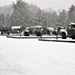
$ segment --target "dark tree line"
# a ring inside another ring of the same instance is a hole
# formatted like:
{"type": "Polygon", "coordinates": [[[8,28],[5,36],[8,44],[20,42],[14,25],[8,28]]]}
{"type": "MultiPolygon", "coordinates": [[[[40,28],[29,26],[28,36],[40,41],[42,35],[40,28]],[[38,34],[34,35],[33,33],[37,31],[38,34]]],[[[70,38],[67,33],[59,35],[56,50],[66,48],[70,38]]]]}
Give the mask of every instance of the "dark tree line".
{"type": "Polygon", "coordinates": [[[70,7],[68,11],[64,10],[64,9],[60,11],[58,12],[60,13],[58,13],[54,11],[44,12],[46,11],[42,10],[36,6],[32,4],[30,5],[25,2],[26,1],[21,0],[17,0],[15,4],[14,1],[12,5],[13,11],[10,15],[9,13],[6,15],[2,13],[0,15],[0,30],[2,28],[6,28],[4,27],[9,28],[12,26],[23,26],[27,27],[32,26],[40,25],[44,27],[50,27],[63,26],[67,26],[67,24],[69,24],[71,22],[75,22],[75,6],[73,5],[70,7]]]}

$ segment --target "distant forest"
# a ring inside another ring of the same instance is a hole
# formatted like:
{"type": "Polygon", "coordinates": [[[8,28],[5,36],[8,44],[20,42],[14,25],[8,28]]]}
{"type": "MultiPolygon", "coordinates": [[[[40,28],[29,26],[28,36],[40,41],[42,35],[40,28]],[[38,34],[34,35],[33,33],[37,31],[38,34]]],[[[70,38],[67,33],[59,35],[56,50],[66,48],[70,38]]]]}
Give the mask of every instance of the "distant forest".
{"type": "Polygon", "coordinates": [[[27,27],[31,26],[35,26],[39,25],[45,27],[53,27],[62,26],[66,26],[71,22],[75,22],[75,6],[73,5],[72,4],[68,10],[67,12],[65,9],[61,10],[58,12],[57,12],[53,10],[48,9],[50,10],[42,10],[38,7],[37,6],[32,4],[30,5],[24,1],[22,0],[17,0],[15,4],[13,1],[12,5],[0,7],[0,30],[2,28],[6,28],[7,27],[8,28],[12,26],[23,26],[27,27]]]}

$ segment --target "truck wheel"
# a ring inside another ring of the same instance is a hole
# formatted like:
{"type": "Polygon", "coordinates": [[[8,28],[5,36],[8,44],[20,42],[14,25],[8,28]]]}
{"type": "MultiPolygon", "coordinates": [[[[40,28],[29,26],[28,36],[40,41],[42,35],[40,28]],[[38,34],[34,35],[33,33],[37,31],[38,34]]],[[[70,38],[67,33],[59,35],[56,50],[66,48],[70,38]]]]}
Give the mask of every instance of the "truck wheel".
{"type": "Polygon", "coordinates": [[[66,39],[66,34],[64,33],[61,34],[62,38],[62,39],[66,39]]]}
{"type": "Polygon", "coordinates": [[[3,32],[1,30],[1,35],[3,35],[3,32]]]}
{"type": "Polygon", "coordinates": [[[72,39],[75,39],[75,36],[72,36],[72,39]]]}
{"type": "Polygon", "coordinates": [[[24,36],[29,36],[29,32],[24,32],[24,36]]]}
{"type": "Polygon", "coordinates": [[[36,32],[36,36],[41,36],[41,33],[40,32],[36,32]]]}

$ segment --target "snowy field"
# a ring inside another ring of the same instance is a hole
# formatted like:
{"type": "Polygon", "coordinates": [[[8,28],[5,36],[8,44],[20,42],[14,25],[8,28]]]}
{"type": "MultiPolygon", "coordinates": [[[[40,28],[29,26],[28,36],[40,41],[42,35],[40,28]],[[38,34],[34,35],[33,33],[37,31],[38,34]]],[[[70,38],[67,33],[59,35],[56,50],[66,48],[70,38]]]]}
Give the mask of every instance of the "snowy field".
{"type": "Polygon", "coordinates": [[[70,43],[52,42],[48,41],[50,42],[44,41],[38,41],[38,39],[21,39],[7,38],[4,36],[0,36],[0,75],[75,75],[75,43],[70,43]]]}

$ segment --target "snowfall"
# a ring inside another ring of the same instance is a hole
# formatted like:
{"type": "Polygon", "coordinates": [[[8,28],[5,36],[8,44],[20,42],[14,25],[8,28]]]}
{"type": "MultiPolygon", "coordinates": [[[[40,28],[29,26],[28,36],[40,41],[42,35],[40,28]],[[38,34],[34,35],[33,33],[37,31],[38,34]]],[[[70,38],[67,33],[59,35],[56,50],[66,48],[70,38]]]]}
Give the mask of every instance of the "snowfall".
{"type": "Polygon", "coordinates": [[[39,41],[38,39],[22,39],[8,38],[5,36],[0,36],[0,75],[75,75],[75,43],[71,43],[59,42],[43,41],[39,41]]]}

